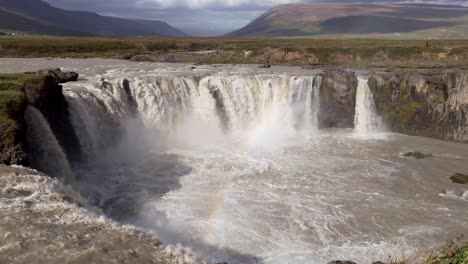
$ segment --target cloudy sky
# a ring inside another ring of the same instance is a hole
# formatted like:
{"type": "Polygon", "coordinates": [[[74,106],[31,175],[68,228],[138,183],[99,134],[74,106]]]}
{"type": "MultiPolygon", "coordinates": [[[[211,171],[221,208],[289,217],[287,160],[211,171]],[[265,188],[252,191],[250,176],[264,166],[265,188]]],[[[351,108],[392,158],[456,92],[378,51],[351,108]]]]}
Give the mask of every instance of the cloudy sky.
{"type": "MultiPolygon", "coordinates": [[[[284,3],[310,2],[321,1],[340,2],[339,0],[225,0],[44,0],[57,7],[73,10],[80,10],[93,11],[105,15],[109,15],[121,17],[162,20],[167,22],[191,34],[198,35],[218,35],[226,33],[244,26],[253,19],[273,6],[284,3]]],[[[468,6],[468,0],[341,0],[341,2],[410,2],[465,5],[468,6]]]]}

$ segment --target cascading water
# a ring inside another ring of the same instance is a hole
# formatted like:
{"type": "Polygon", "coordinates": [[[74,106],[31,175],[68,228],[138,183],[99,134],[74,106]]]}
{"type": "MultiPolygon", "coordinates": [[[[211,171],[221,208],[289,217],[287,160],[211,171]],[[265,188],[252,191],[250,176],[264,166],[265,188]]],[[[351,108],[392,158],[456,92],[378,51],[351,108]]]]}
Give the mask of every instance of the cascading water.
{"type": "Polygon", "coordinates": [[[74,182],[74,177],[67,158],[50,128],[46,120],[39,110],[29,105],[25,113],[25,118],[27,125],[27,140],[28,142],[30,162],[31,166],[47,174],[57,178],[63,179],[66,183],[71,184],[74,182]]]}
{"type": "MultiPolygon", "coordinates": [[[[208,76],[201,79],[195,76],[182,77],[150,76],[143,78],[129,76],[130,92],[141,116],[147,125],[166,135],[187,137],[183,127],[190,126],[192,136],[200,135],[191,141],[198,141],[204,136],[209,135],[207,140],[225,133],[244,134],[249,142],[254,137],[263,137],[273,133],[279,134],[275,141],[302,130],[312,131],[317,129],[318,120],[320,76],[302,77],[257,75],[259,76],[208,76]]],[[[130,108],[122,87],[123,78],[110,81],[100,81],[99,85],[92,84],[86,87],[75,87],[66,91],[71,111],[72,120],[83,148],[92,159],[114,131],[120,129],[120,121],[130,117],[130,108]]]]}
{"type": "MultiPolygon", "coordinates": [[[[253,263],[275,264],[322,263],[338,259],[351,259],[364,263],[381,260],[441,241],[466,229],[466,201],[458,198],[449,199],[435,195],[441,188],[440,169],[455,170],[465,167],[466,157],[454,160],[432,159],[422,172],[420,166],[400,157],[405,148],[424,146],[429,154],[441,151],[464,153],[462,149],[418,138],[410,140],[401,135],[390,135],[384,140],[355,140],[350,130],[327,130],[317,134],[321,77],[302,74],[261,72],[257,69],[226,71],[209,66],[199,66],[196,70],[139,65],[134,67],[113,69],[101,74],[91,74],[80,82],[68,83],[64,86],[73,125],[88,160],[83,164],[76,164],[77,187],[91,202],[100,207],[113,219],[149,230],[167,245],[170,252],[188,247],[208,263],[248,264],[253,263]],[[429,183],[424,188],[420,188],[422,182],[429,183]]],[[[360,78],[356,105],[356,133],[368,134],[380,127],[372,96],[365,79],[360,78]]]]}
{"type": "Polygon", "coordinates": [[[355,130],[358,135],[367,135],[373,132],[378,131],[381,126],[381,119],[377,113],[373,96],[373,94],[368,85],[368,80],[358,75],[358,85],[356,97],[356,105],[354,125],[355,125],[355,130]]]}

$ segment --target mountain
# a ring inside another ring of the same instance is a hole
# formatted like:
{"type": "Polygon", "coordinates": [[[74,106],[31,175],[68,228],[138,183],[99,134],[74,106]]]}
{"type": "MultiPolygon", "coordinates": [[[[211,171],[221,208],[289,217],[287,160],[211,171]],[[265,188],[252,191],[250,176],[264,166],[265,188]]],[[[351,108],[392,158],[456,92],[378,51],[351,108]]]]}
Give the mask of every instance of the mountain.
{"type": "Polygon", "coordinates": [[[56,8],[40,0],[0,0],[0,32],[6,32],[11,31],[35,34],[78,36],[182,36],[186,36],[185,33],[177,29],[162,21],[144,20],[135,20],[106,16],[102,16],[96,13],[80,11],[70,11],[56,8]]]}
{"type": "Polygon", "coordinates": [[[340,36],[373,35],[419,37],[448,38],[468,38],[468,7],[440,5],[412,4],[373,4],[351,3],[303,3],[301,4],[285,4],[277,6],[266,12],[243,28],[229,34],[227,36],[250,37],[274,37],[297,36],[340,36]]]}

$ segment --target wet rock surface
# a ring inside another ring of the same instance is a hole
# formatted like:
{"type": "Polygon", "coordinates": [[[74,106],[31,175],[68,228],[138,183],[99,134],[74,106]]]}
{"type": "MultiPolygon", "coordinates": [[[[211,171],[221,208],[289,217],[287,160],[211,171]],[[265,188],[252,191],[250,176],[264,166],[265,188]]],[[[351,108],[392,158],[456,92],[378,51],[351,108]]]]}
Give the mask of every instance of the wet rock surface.
{"type": "Polygon", "coordinates": [[[69,82],[76,81],[78,80],[79,74],[75,72],[67,71],[63,71],[59,68],[54,68],[56,69],[49,69],[38,71],[38,74],[51,76],[52,77],[59,83],[65,83],[69,82]]]}
{"type": "Polygon", "coordinates": [[[28,148],[26,141],[26,123],[24,117],[27,106],[30,105],[36,107],[45,117],[63,149],[67,152],[68,157],[73,160],[80,160],[80,146],[71,123],[67,103],[62,91],[62,86],[58,84],[56,78],[47,74],[29,73],[24,74],[13,75],[5,75],[4,78],[10,81],[6,82],[0,82],[0,89],[5,93],[0,100],[0,108],[5,109],[2,113],[0,120],[0,163],[8,165],[14,164],[23,165],[29,165],[28,148]]]}
{"type": "Polygon", "coordinates": [[[328,264],[357,264],[356,262],[348,260],[344,261],[340,260],[338,260],[334,261],[328,262],[328,264]]]}
{"type": "Polygon", "coordinates": [[[63,94],[62,87],[55,78],[49,75],[43,75],[36,80],[24,83],[24,88],[28,104],[37,108],[45,117],[63,149],[64,149],[69,159],[74,160],[80,160],[80,146],[71,122],[68,106],[67,102],[63,94]]]}
{"type": "Polygon", "coordinates": [[[383,118],[384,123],[393,131],[406,134],[467,143],[468,139],[468,89],[468,72],[464,71],[445,72],[427,71],[407,73],[396,72],[373,74],[369,79],[369,86],[373,93],[376,106],[379,113],[383,118]]]}
{"type": "Polygon", "coordinates": [[[355,73],[351,71],[347,71],[340,69],[329,69],[324,72],[322,77],[321,94],[321,102],[319,116],[319,126],[325,128],[333,127],[340,128],[348,128],[353,127],[356,101],[356,92],[358,84],[358,81],[355,73]]]}
{"type": "Polygon", "coordinates": [[[433,157],[433,155],[431,154],[426,154],[419,152],[408,152],[403,155],[405,157],[412,157],[418,160],[421,159],[430,158],[428,157],[433,157]]]}
{"type": "Polygon", "coordinates": [[[462,184],[468,184],[468,175],[466,175],[459,173],[457,173],[450,177],[450,179],[451,179],[453,183],[462,184]]]}

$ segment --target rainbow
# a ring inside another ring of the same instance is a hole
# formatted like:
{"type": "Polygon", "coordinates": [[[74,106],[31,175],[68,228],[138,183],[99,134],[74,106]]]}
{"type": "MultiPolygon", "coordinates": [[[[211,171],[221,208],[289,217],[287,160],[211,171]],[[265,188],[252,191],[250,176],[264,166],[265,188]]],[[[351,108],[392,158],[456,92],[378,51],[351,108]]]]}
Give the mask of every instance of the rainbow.
{"type": "Polygon", "coordinates": [[[229,179],[224,186],[224,187],[218,190],[213,197],[211,205],[209,211],[207,219],[208,219],[208,226],[204,238],[205,241],[214,245],[217,241],[217,234],[219,230],[220,226],[220,218],[224,212],[225,206],[225,200],[229,192],[232,181],[232,177],[229,177],[229,179]]]}

